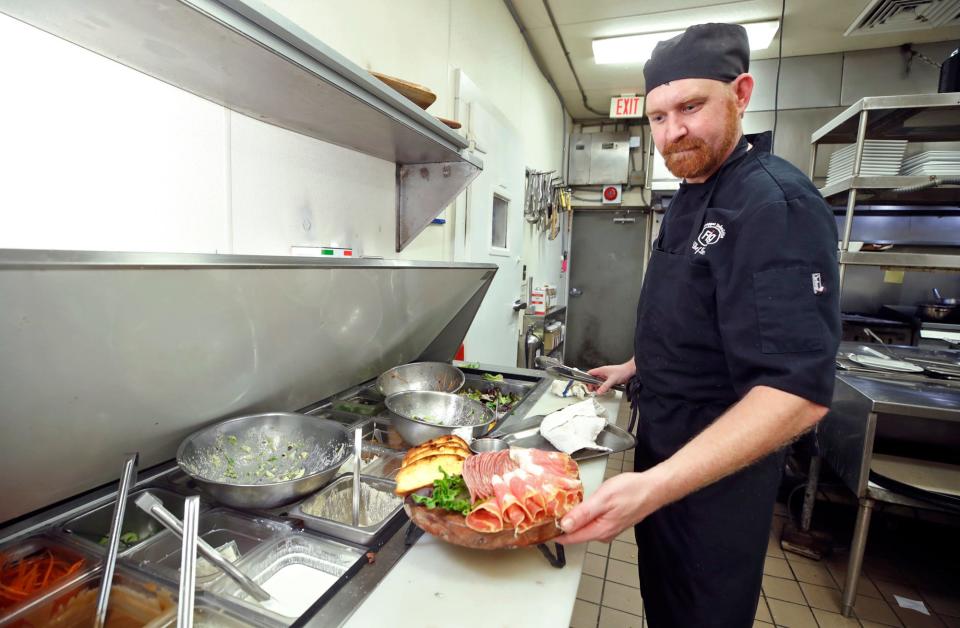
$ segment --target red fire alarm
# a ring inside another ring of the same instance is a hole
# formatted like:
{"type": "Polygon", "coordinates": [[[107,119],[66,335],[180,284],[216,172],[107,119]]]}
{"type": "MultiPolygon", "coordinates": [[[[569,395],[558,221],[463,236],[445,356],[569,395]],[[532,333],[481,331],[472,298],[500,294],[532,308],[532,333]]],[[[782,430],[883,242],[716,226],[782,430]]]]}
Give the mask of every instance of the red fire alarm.
{"type": "Polygon", "coordinates": [[[603,204],[621,204],[621,185],[604,185],[602,193],[602,200],[603,204]]]}

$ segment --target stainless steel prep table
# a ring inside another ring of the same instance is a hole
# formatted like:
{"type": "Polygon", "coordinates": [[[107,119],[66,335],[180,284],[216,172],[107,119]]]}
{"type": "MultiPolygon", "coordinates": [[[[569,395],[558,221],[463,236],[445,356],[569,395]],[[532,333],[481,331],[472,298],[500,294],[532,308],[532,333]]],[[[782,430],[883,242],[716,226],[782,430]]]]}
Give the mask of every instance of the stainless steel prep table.
{"type": "MultiPolygon", "coordinates": [[[[911,462],[918,468],[931,462],[941,465],[960,442],[960,381],[930,379],[919,375],[887,374],[865,372],[839,371],[831,411],[819,426],[817,434],[821,457],[829,463],[856,497],[859,504],[842,599],[842,614],[849,616],[856,594],[872,511],[876,501],[933,509],[930,503],[910,498],[870,481],[871,469],[884,454],[895,453],[899,460],[911,462]]],[[[924,350],[908,347],[896,347],[891,350],[900,358],[920,357],[924,350]]],[[[940,358],[960,360],[960,352],[946,352],[936,351],[940,358]]],[[[841,347],[841,355],[864,346],[845,343],[841,347]]],[[[811,500],[816,490],[807,489],[807,502],[811,500]]],[[[811,503],[805,503],[805,511],[812,507],[811,503]]]]}

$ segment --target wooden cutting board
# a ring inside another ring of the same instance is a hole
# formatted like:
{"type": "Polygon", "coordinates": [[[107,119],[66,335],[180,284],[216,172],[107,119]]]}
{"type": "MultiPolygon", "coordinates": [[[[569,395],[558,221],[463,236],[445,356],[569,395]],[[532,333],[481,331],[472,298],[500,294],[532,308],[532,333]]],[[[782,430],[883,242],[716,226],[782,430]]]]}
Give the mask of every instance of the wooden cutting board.
{"type": "Polygon", "coordinates": [[[494,533],[483,533],[470,529],[465,522],[465,517],[456,513],[437,508],[433,509],[415,504],[409,496],[404,502],[404,508],[411,520],[424,531],[449,543],[469,548],[489,550],[500,549],[511,549],[538,545],[563,533],[552,518],[518,535],[513,528],[494,533]]]}
{"type": "Polygon", "coordinates": [[[394,77],[376,72],[369,72],[375,77],[397,91],[402,95],[423,109],[426,109],[437,100],[437,95],[426,87],[394,77]]]}

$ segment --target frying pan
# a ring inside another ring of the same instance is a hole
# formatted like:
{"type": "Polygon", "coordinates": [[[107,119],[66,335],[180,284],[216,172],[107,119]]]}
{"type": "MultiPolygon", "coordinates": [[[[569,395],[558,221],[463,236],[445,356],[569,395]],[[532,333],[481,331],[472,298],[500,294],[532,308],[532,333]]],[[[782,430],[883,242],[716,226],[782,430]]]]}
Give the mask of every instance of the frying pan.
{"type": "Polygon", "coordinates": [[[921,317],[930,320],[943,320],[953,315],[960,306],[960,299],[956,298],[943,298],[935,287],[933,290],[935,301],[928,303],[922,303],[918,305],[919,312],[921,317]]]}

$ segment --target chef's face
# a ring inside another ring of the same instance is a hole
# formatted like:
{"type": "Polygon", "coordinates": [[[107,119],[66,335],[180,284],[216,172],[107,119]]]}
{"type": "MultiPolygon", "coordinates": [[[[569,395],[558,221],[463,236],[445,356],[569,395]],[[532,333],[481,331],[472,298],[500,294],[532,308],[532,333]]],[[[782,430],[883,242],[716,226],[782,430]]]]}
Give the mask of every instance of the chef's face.
{"type": "Polygon", "coordinates": [[[715,172],[732,151],[741,136],[741,117],[749,102],[753,87],[753,78],[748,74],[742,74],[730,84],[710,79],[683,79],[660,85],[647,94],[645,104],[655,143],[668,168],[675,176],[683,178],[692,183],[702,182],[715,172]]]}

